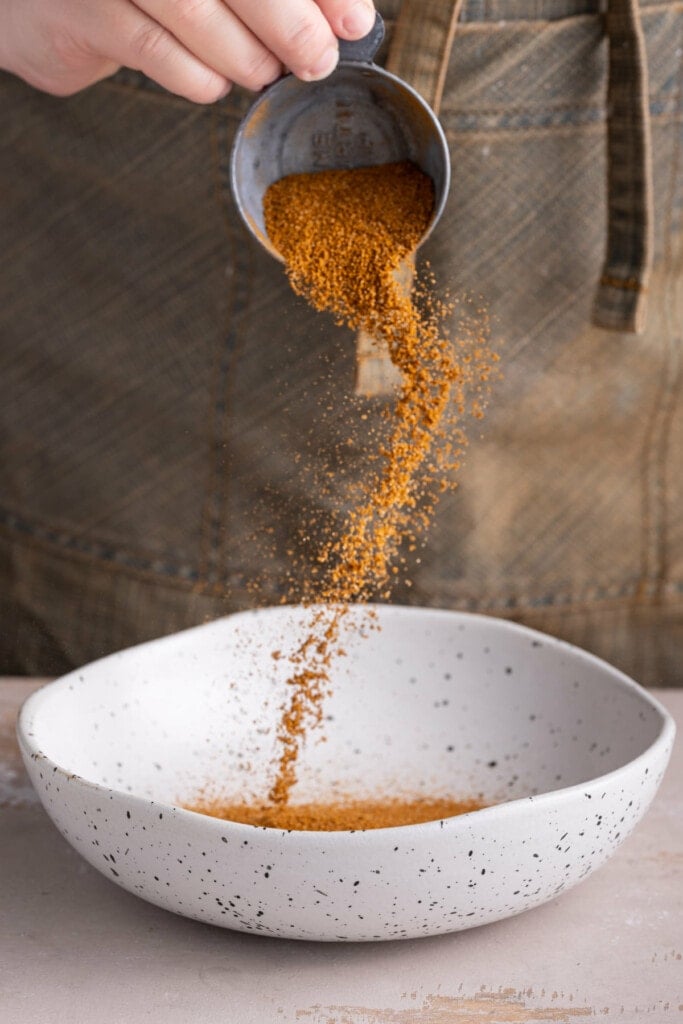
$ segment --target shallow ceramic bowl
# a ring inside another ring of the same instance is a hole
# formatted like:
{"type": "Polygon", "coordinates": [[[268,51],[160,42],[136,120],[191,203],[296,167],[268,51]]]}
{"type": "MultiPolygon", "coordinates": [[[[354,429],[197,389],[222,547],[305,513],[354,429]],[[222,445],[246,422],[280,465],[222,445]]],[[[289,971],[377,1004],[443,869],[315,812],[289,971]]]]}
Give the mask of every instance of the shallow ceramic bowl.
{"type": "Polygon", "coordinates": [[[266,609],[237,615],[105,658],[50,684],[27,700],[17,730],[28,771],[49,815],[69,842],[111,881],[159,906],[211,924],[267,935],[320,940],[373,940],[421,936],[468,928],[531,909],[574,885],[608,859],[648,808],[665,770],[675,732],[671,716],[646,692],[612,667],[564,643],[501,620],[453,612],[379,606],[376,629],[369,628],[360,608],[349,614],[342,639],[347,654],[333,665],[333,694],[326,705],[325,742],[308,742],[296,799],[320,799],[338,789],[361,796],[396,793],[485,797],[496,805],[477,812],[424,824],[359,832],[285,832],[222,821],[181,809],[208,781],[227,798],[264,794],[269,783],[279,707],[287,689],[287,654],[301,638],[312,613],[299,608],[266,609]]]}

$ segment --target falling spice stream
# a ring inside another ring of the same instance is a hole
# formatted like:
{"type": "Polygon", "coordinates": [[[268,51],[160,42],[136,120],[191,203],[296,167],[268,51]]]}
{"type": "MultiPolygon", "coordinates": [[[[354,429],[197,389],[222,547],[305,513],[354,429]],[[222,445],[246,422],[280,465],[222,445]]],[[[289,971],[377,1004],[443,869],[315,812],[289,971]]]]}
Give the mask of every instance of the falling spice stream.
{"type": "MultiPolygon", "coordinates": [[[[305,737],[321,720],[324,697],[328,694],[331,660],[340,653],[342,628],[349,605],[390,596],[392,584],[399,577],[409,586],[409,568],[432,517],[438,493],[453,486],[466,441],[462,420],[467,416],[481,417],[497,358],[488,345],[485,315],[462,320],[457,337],[451,340],[443,325],[453,315],[454,305],[437,297],[433,279],[427,270],[410,294],[401,282],[400,268],[416,249],[430,220],[434,199],[432,180],[409,161],[372,167],[287,176],[269,187],[264,198],[265,222],[270,239],[283,258],[291,286],[317,310],[331,313],[339,324],[369,333],[386,347],[401,376],[400,390],[389,415],[388,431],[339,530],[323,542],[310,563],[302,600],[313,607],[310,630],[290,659],[289,692],[277,731],[278,753],[276,774],[265,804],[256,809],[224,808],[222,816],[285,827],[293,814],[288,802],[297,778],[297,763],[305,737]]],[[[300,806],[294,816],[299,828],[326,828],[325,820],[339,820],[339,808],[313,805],[305,816],[300,806]]],[[[421,801],[406,801],[402,809],[403,823],[425,819],[421,801]]],[[[446,816],[443,808],[429,808],[436,817],[446,816]]],[[[383,819],[374,807],[375,828],[383,819]]],[[[356,806],[356,820],[364,820],[360,807],[356,806]]]]}

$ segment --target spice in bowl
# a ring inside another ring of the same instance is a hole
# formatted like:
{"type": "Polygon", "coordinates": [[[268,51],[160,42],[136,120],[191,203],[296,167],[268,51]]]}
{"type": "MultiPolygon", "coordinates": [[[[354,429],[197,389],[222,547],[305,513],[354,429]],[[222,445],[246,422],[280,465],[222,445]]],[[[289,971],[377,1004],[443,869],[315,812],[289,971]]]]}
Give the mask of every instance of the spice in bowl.
{"type": "Polygon", "coordinates": [[[379,799],[341,799],[331,802],[291,804],[253,803],[232,803],[211,799],[192,805],[194,811],[227,820],[258,826],[265,826],[285,830],[310,831],[333,831],[373,829],[409,825],[439,820],[480,809],[485,805],[477,799],[457,800],[450,798],[423,798],[410,796],[379,799]]]}

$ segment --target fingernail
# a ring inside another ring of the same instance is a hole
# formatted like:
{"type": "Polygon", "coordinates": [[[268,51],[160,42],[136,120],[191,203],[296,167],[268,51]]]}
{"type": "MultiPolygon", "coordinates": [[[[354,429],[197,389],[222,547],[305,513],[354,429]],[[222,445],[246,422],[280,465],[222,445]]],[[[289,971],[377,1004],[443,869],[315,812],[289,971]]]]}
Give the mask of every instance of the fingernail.
{"type": "Polygon", "coordinates": [[[375,20],[375,11],[371,6],[362,0],[359,0],[343,19],[342,24],[346,33],[355,38],[361,38],[366,35],[372,30],[375,20]]]}
{"type": "Polygon", "coordinates": [[[225,86],[218,96],[218,100],[224,99],[230,92],[232,88],[232,82],[227,82],[225,86]]]}
{"type": "Polygon", "coordinates": [[[339,57],[338,47],[335,45],[328,48],[319,59],[319,60],[299,76],[306,80],[311,81],[321,79],[326,77],[334,70],[337,65],[339,57]]]}

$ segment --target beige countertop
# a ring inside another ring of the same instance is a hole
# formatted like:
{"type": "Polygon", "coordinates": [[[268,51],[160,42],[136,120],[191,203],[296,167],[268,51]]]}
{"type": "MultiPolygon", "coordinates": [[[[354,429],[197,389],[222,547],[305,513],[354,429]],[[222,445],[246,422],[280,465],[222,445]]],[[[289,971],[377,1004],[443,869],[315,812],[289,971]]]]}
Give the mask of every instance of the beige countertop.
{"type": "MultiPolygon", "coordinates": [[[[648,815],[607,864],[573,890],[526,914],[467,932],[397,943],[336,945],[280,941],[227,931],[180,918],[135,898],[107,881],[76,854],[47,819],[24,774],[13,733],[19,703],[41,683],[37,680],[0,679],[0,1021],[4,1024],[287,1024],[506,1024],[593,1021],[683,1023],[683,739],[679,736],[664,783],[648,815]]],[[[683,722],[683,691],[657,691],[658,698],[683,722]]]]}

